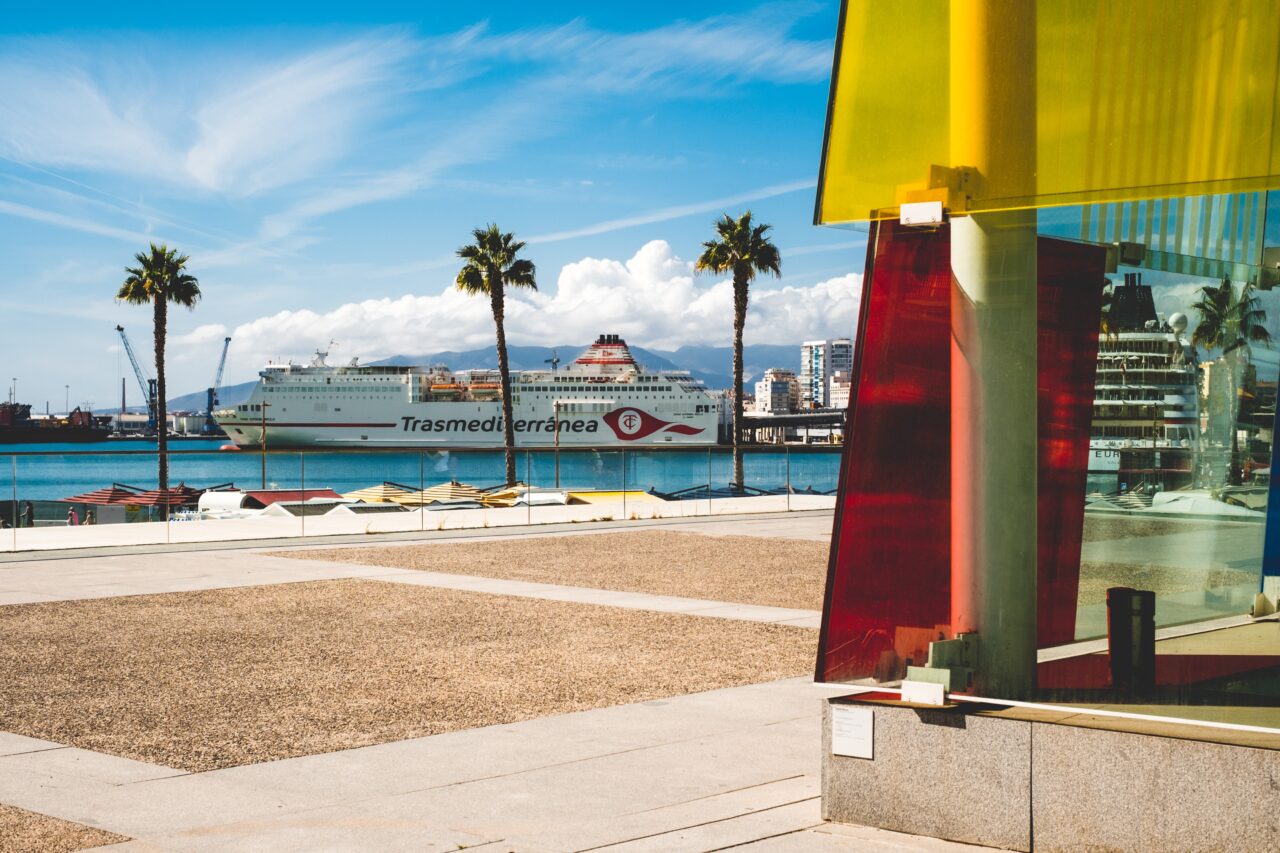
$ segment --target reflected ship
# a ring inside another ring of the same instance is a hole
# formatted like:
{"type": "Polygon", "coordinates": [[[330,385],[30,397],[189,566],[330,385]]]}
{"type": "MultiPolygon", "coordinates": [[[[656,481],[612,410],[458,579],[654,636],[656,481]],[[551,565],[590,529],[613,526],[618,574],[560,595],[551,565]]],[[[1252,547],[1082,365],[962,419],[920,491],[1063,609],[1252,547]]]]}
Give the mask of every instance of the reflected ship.
{"type": "Polygon", "coordinates": [[[1090,447],[1089,492],[1102,494],[1135,493],[1149,496],[1154,493],[1193,486],[1195,453],[1200,437],[1197,352],[1184,336],[1188,323],[1186,315],[1177,312],[1166,319],[1157,314],[1151,287],[1141,283],[1141,273],[1125,273],[1123,285],[1115,288],[1099,341],[1090,447]]]}

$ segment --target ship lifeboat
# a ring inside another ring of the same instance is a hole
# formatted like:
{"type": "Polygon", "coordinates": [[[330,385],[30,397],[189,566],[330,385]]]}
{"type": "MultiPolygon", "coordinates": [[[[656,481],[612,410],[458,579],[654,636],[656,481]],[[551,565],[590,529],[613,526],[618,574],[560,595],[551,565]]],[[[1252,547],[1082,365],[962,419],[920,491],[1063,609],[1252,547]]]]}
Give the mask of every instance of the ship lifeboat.
{"type": "Polygon", "coordinates": [[[478,397],[490,397],[499,396],[501,389],[501,385],[497,383],[475,383],[470,386],[470,390],[473,396],[478,397]]]}
{"type": "Polygon", "coordinates": [[[462,386],[454,383],[442,383],[431,385],[431,392],[433,396],[444,397],[459,396],[462,392],[462,386]]]}
{"type": "Polygon", "coordinates": [[[231,443],[221,445],[218,449],[223,452],[232,451],[237,451],[240,449],[235,443],[231,443]]]}

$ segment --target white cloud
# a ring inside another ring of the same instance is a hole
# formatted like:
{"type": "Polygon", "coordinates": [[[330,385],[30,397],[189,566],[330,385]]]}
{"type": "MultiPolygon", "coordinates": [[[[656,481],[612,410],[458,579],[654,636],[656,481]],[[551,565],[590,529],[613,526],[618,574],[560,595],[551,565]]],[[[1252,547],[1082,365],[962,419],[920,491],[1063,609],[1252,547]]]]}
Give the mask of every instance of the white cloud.
{"type": "Polygon", "coordinates": [[[177,346],[198,345],[222,340],[226,336],[227,328],[222,324],[202,324],[186,334],[168,337],[166,346],[177,346]]]}
{"type": "Polygon", "coordinates": [[[238,86],[207,101],[195,114],[200,134],[185,156],[185,169],[200,185],[237,194],[247,194],[290,183],[310,175],[346,151],[358,126],[365,126],[386,94],[386,85],[413,47],[402,38],[360,40],[304,55],[276,69],[250,76],[238,86]]]}
{"type": "MultiPolygon", "coordinates": [[[[587,341],[604,332],[621,334],[632,344],[669,350],[685,344],[728,345],[732,335],[732,282],[695,277],[691,263],[676,256],[667,242],[657,239],[644,245],[627,261],[587,258],[563,267],[554,288],[536,292],[510,291],[506,303],[506,330],[509,343],[551,345],[587,341]]],[[[418,354],[492,346],[493,324],[487,300],[465,295],[451,288],[437,295],[376,299],[346,304],[327,312],[285,311],[241,325],[233,331],[231,375],[247,377],[269,360],[302,359],[334,339],[333,360],[358,356],[367,361],[398,354],[418,354]]],[[[748,343],[789,344],[816,337],[850,335],[855,327],[861,276],[851,273],[808,286],[766,287],[762,281],[753,290],[745,335],[748,343]]]]}
{"type": "Polygon", "coordinates": [[[28,164],[79,168],[141,177],[183,187],[196,187],[242,196],[308,178],[349,151],[359,130],[367,128],[401,87],[389,81],[405,74],[402,64],[415,47],[407,38],[384,34],[312,50],[282,49],[283,60],[266,62],[243,51],[226,51],[200,58],[173,55],[164,44],[143,42],[133,47],[126,63],[115,58],[115,42],[99,56],[69,49],[56,40],[9,40],[0,67],[0,155],[28,164]]]}
{"type": "Polygon", "coordinates": [[[664,208],[628,217],[608,220],[579,228],[529,237],[526,242],[530,244],[548,243],[601,234],[641,225],[657,223],[713,211],[719,211],[745,203],[774,197],[816,187],[816,181],[810,179],[765,187],[735,196],[664,208]]]}

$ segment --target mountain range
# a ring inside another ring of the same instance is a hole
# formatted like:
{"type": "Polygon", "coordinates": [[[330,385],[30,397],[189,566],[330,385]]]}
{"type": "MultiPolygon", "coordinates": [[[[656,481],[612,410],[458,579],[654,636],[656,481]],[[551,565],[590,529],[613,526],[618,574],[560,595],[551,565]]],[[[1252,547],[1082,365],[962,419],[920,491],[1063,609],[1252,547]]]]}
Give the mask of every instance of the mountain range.
{"type": "MultiPolygon", "coordinates": [[[[634,358],[647,368],[663,370],[687,370],[711,389],[725,389],[732,385],[732,347],[686,346],[670,351],[631,346],[634,358]]],[[[396,355],[370,364],[419,365],[444,364],[455,370],[474,368],[497,369],[497,355],[493,346],[465,351],[442,351],[419,355],[396,355]]],[[[785,367],[799,371],[800,345],[744,345],[744,382],[748,387],[770,367],[785,367]]],[[[508,357],[511,370],[549,369],[549,359],[559,356],[561,365],[568,365],[587,345],[563,345],[555,347],[527,346],[508,346],[508,357]]],[[[257,384],[257,380],[221,387],[220,405],[229,406],[244,402],[257,384]]],[[[169,411],[204,410],[207,392],[203,390],[169,398],[169,411]]]]}

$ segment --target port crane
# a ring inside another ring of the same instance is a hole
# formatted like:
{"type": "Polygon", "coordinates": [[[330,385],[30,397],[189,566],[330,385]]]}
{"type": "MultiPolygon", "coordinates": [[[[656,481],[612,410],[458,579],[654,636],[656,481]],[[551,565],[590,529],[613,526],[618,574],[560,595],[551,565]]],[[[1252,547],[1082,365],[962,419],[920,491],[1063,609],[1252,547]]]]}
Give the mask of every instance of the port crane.
{"type": "Polygon", "coordinates": [[[150,377],[143,369],[136,357],[133,349],[122,325],[117,325],[116,328],[133,369],[147,406],[148,417],[146,429],[148,433],[155,433],[157,424],[157,387],[156,380],[150,377]]]}
{"type": "Polygon", "coordinates": [[[212,386],[207,389],[206,420],[202,431],[207,435],[211,435],[219,432],[219,428],[213,416],[215,409],[219,402],[219,394],[231,337],[224,337],[224,343],[212,386]]]}

